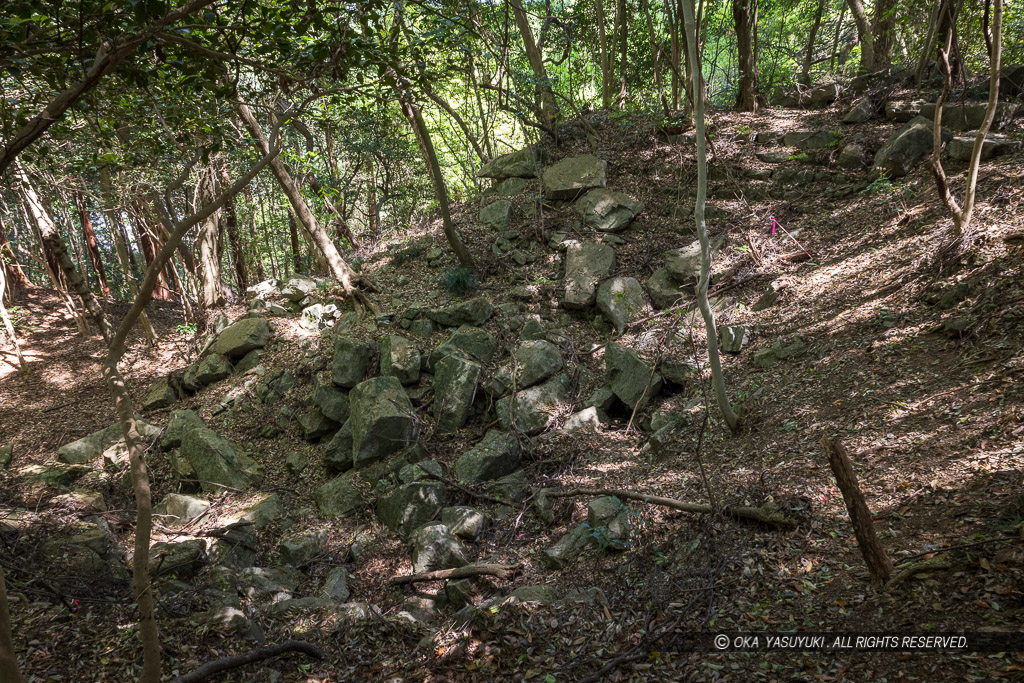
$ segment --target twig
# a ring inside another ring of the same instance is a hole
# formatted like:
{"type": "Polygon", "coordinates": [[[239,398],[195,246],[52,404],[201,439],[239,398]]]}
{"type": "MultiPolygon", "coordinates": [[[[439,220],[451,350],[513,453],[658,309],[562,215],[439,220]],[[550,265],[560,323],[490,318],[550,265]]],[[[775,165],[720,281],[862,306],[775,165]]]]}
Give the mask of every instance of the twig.
{"type": "Polygon", "coordinates": [[[401,585],[422,582],[464,578],[478,576],[495,576],[506,581],[515,570],[519,568],[519,565],[488,564],[475,564],[452,569],[438,570],[403,576],[392,577],[388,582],[394,585],[401,585]]]}
{"type": "Polygon", "coordinates": [[[227,656],[208,662],[191,672],[173,679],[173,683],[197,683],[218,673],[236,668],[291,652],[300,652],[318,660],[323,658],[327,655],[318,647],[308,642],[296,640],[289,640],[281,643],[256,649],[244,654],[227,656]]]}
{"type": "Polygon", "coordinates": [[[427,478],[439,481],[475,499],[501,505],[505,505],[509,502],[489,495],[476,492],[469,488],[461,485],[454,481],[445,477],[433,474],[425,471],[422,475],[427,478]]]}

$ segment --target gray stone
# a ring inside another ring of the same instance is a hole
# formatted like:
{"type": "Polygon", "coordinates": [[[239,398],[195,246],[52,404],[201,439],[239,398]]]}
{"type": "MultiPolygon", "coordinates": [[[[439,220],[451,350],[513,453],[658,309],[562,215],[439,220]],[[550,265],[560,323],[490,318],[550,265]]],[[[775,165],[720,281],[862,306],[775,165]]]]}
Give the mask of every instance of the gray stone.
{"type": "Polygon", "coordinates": [[[337,334],[334,340],[334,351],[332,363],[332,382],[336,385],[350,389],[363,380],[368,369],[373,350],[370,345],[356,340],[342,334],[337,334]]]}
{"type": "MultiPolygon", "coordinates": [[[[932,152],[933,142],[933,121],[920,116],[910,121],[887,140],[875,155],[872,172],[875,176],[884,173],[891,177],[899,177],[907,175],[916,165],[932,152]]],[[[941,134],[944,140],[950,139],[951,135],[944,129],[941,134]]]]}
{"type": "Polygon", "coordinates": [[[470,483],[498,479],[515,471],[520,466],[521,448],[517,439],[513,434],[491,428],[480,442],[460,456],[455,465],[456,476],[461,481],[470,483]]]}
{"type": "Polygon", "coordinates": [[[540,170],[540,156],[535,148],[529,147],[522,150],[497,157],[484,165],[477,173],[477,177],[490,178],[500,180],[511,178],[535,178],[540,170]]]}
{"type": "Polygon", "coordinates": [[[263,354],[262,349],[254,349],[246,354],[239,360],[234,369],[238,374],[243,374],[253,369],[258,366],[263,354]]]}
{"type": "Polygon", "coordinates": [[[318,303],[306,307],[302,310],[299,321],[300,326],[307,330],[318,331],[327,328],[334,324],[333,311],[336,311],[336,307],[328,306],[318,303]]]}
{"type": "Polygon", "coordinates": [[[546,340],[523,341],[513,354],[513,360],[502,367],[496,375],[494,387],[498,396],[503,396],[514,388],[523,389],[534,385],[552,376],[564,368],[564,359],[558,347],[546,340]]]}
{"type": "MultiPolygon", "coordinates": [[[[490,495],[516,505],[523,503],[529,495],[531,490],[528,478],[523,470],[518,470],[512,473],[494,481],[487,485],[486,492],[490,495]]],[[[495,509],[495,519],[501,519],[499,512],[500,507],[495,509]]]]}
{"type": "MultiPolygon", "coordinates": [[[[977,130],[982,126],[987,112],[987,103],[946,103],[943,108],[942,127],[957,131],[977,130]]],[[[1010,102],[999,102],[996,107],[995,116],[991,126],[991,130],[999,130],[1009,124],[1016,116],[1018,112],[1018,105],[1010,102]]],[[[933,120],[935,115],[936,103],[931,103],[921,106],[920,116],[933,120]]]]}
{"type": "Polygon", "coordinates": [[[257,476],[258,471],[254,463],[245,455],[236,451],[228,441],[211,429],[204,427],[197,427],[188,431],[182,440],[181,453],[193,467],[204,491],[219,492],[224,491],[218,484],[235,489],[246,489],[257,476]]]}
{"type": "Polygon", "coordinates": [[[858,170],[864,165],[865,151],[862,145],[855,143],[849,143],[841,149],[837,162],[838,166],[846,170],[858,170]]]}
{"type": "Polygon", "coordinates": [[[863,97],[858,99],[847,113],[842,120],[843,123],[850,124],[862,123],[871,119],[875,112],[876,108],[870,97],[863,97]]]}
{"type": "Polygon", "coordinates": [[[177,393],[171,385],[167,377],[161,377],[152,383],[143,401],[143,410],[158,410],[169,406],[176,402],[178,398],[177,393]]]}
{"type": "Polygon", "coordinates": [[[152,577],[175,576],[182,579],[194,576],[205,563],[206,555],[206,541],[202,539],[191,539],[177,542],[159,542],[152,545],[149,554],[149,570],[152,577]]]}
{"type": "Polygon", "coordinates": [[[385,376],[394,376],[404,385],[416,383],[419,379],[421,363],[420,353],[415,344],[408,339],[396,334],[392,334],[385,337],[380,348],[380,362],[381,374],[385,376]]]}
{"type": "Polygon", "coordinates": [[[222,605],[197,614],[196,619],[200,623],[221,631],[236,634],[247,640],[255,642],[261,642],[265,641],[265,635],[258,625],[252,623],[246,615],[237,607],[229,605],[222,605]]]}
{"type": "Polygon", "coordinates": [[[437,324],[452,327],[462,325],[470,325],[477,326],[481,325],[489,319],[493,313],[493,305],[484,297],[478,297],[443,308],[427,310],[426,315],[437,324]]]}
{"type": "Polygon", "coordinates": [[[621,500],[612,496],[603,496],[590,501],[588,505],[588,523],[592,536],[599,546],[617,550],[625,549],[628,545],[632,527],[629,517],[629,509],[621,500]]]}
{"type": "Polygon", "coordinates": [[[350,410],[350,404],[348,394],[331,385],[326,385],[318,383],[312,395],[312,403],[329,419],[340,425],[348,419],[350,410]]]}
{"type": "Polygon", "coordinates": [[[407,329],[412,334],[419,337],[429,337],[434,333],[436,329],[432,320],[421,318],[412,321],[407,329]]]}
{"type": "Polygon", "coordinates": [[[476,393],[477,385],[482,369],[479,363],[456,354],[450,354],[442,358],[435,367],[434,390],[435,397],[432,412],[437,421],[437,429],[439,433],[446,434],[455,432],[465,424],[476,393]]]}
{"type": "MultiPolygon", "coordinates": [[[[108,463],[119,463],[127,458],[127,448],[119,422],[60,447],[57,452],[59,462],[75,465],[87,463],[102,456],[103,460],[108,463]]],[[[135,422],[136,428],[140,437],[147,441],[154,439],[160,434],[160,429],[136,417],[135,422]]]]}
{"type": "Polygon", "coordinates": [[[606,413],[614,406],[617,399],[616,395],[607,387],[599,387],[594,392],[584,405],[587,407],[593,407],[606,413]]]}
{"type": "Polygon", "coordinates": [[[739,353],[748,342],[750,338],[750,331],[748,327],[744,326],[723,326],[719,328],[721,344],[721,350],[726,353],[730,353],[734,354],[739,353]]]}
{"type": "Polygon", "coordinates": [[[497,231],[502,231],[508,228],[510,220],[512,205],[510,201],[506,200],[499,200],[486,206],[480,211],[479,218],[484,227],[497,231]]]}
{"type": "MultiPolygon", "coordinates": [[[[1019,140],[1015,140],[1002,136],[989,134],[982,143],[981,160],[985,160],[998,156],[1020,152],[1023,143],[1019,140]]],[[[950,141],[948,148],[950,157],[957,160],[966,161],[970,159],[976,139],[976,133],[968,135],[956,136],[950,141]]]]}
{"type": "Polygon", "coordinates": [[[781,149],[768,149],[755,152],[755,156],[758,160],[766,163],[777,164],[787,162],[791,156],[789,151],[781,149]]]}
{"type": "Polygon", "coordinates": [[[777,280],[771,282],[752,307],[752,311],[759,311],[767,309],[776,303],[782,288],[782,284],[777,280]]]}
{"type": "Polygon", "coordinates": [[[568,532],[552,546],[542,551],[541,558],[546,567],[550,569],[562,569],[580,555],[587,546],[590,535],[589,529],[583,525],[578,525],[568,532]]]}
{"type": "Polygon", "coordinates": [[[226,528],[212,544],[208,553],[208,559],[211,564],[237,569],[250,568],[255,564],[256,554],[258,547],[258,539],[255,527],[248,525],[226,528]]]}
{"type": "Polygon", "coordinates": [[[335,421],[324,415],[320,408],[312,406],[299,413],[296,419],[299,425],[303,439],[310,441],[317,441],[325,436],[334,432],[341,426],[335,421]]]}
{"type": "Polygon", "coordinates": [[[163,525],[171,527],[183,525],[207,511],[210,506],[209,502],[201,498],[174,493],[169,493],[153,509],[153,515],[160,517],[163,525]]]}
{"type": "Polygon", "coordinates": [[[770,348],[761,349],[754,354],[752,361],[755,366],[761,368],[769,368],[775,365],[782,360],[802,354],[806,349],[806,345],[800,337],[796,336],[790,338],[784,338],[776,339],[770,348]]]}
{"type": "Polygon", "coordinates": [[[447,507],[442,510],[441,516],[442,522],[454,535],[471,540],[477,540],[482,536],[488,524],[488,519],[485,514],[471,507],[457,506],[459,507],[447,507]]]}
{"type": "Polygon", "coordinates": [[[644,211],[644,204],[620,192],[600,188],[592,190],[577,201],[574,208],[582,217],[585,224],[600,231],[613,233],[625,229],[640,212],[644,211]]]}
{"type": "Polygon", "coordinates": [[[524,340],[537,340],[544,339],[546,335],[546,331],[543,323],[539,320],[535,318],[529,318],[524,323],[519,336],[524,340]]]}
{"type": "Polygon", "coordinates": [[[433,369],[442,358],[452,354],[457,354],[469,359],[478,361],[483,364],[489,363],[496,349],[497,344],[493,336],[484,329],[467,325],[463,325],[454,331],[446,341],[440,345],[428,356],[428,369],[433,369]]]}
{"type": "Polygon", "coordinates": [[[269,340],[270,334],[270,325],[264,318],[258,317],[242,319],[230,325],[217,335],[217,339],[212,348],[213,352],[233,358],[240,358],[252,350],[265,347],[269,340]]]}
{"type": "Polygon", "coordinates": [[[264,613],[270,618],[289,618],[293,615],[329,610],[335,607],[336,603],[330,599],[316,596],[306,596],[308,597],[283,599],[264,608],[264,613]]]}
{"type": "Polygon", "coordinates": [[[521,194],[526,190],[528,184],[525,179],[517,178],[508,178],[500,182],[495,191],[500,196],[513,196],[521,194]]]}
{"type": "Polygon", "coordinates": [[[783,95],[780,102],[784,107],[798,107],[821,108],[833,103],[840,96],[840,86],[835,83],[823,83],[807,88],[800,86],[786,91],[783,95]]]}
{"type": "Polygon", "coordinates": [[[300,476],[307,466],[307,457],[302,451],[291,451],[286,458],[285,464],[288,471],[295,476],[300,476]]]}
{"type": "Polygon", "coordinates": [[[541,432],[551,424],[558,413],[563,411],[569,399],[569,392],[571,381],[567,374],[563,373],[555,376],[540,385],[528,388],[501,399],[497,403],[497,411],[503,430],[515,429],[527,434],[535,434],[541,432]]]}
{"type": "Polygon", "coordinates": [[[225,524],[234,524],[241,523],[250,524],[256,529],[263,529],[281,519],[284,513],[279,496],[275,493],[257,494],[256,498],[242,505],[231,507],[228,512],[219,520],[225,524]]]}
{"type": "Polygon", "coordinates": [[[202,387],[227,378],[232,373],[232,366],[228,357],[218,353],[214,353],[205,357],[195,364],[195,368],[193,373],[194,381],[197,387],[202,387]]]}
{"type": "Polygon", "coordinates": [[[604,280],[599,286],[596,297],[597,307],[613,325],[616,331],[621,334],[632,320],[645,316],[652,311],[644,289],[636,279],[629,277],[615,277],[604,280]]]}
{"type": "MultiPolygon", "coordinates": [[[[664,253],[667,270],[673,279],[685,286],[692,287],[699,277],[701,268],[701,253],[699,240],[695,240],[687,246],[669,250],[664,253]]],[[[720,236],[710,239],[709,245],[712,261],[724,242],[724,238],[720,236]]]]}
{"type": "Polygon", "coordinates": [[[280,295],[278,281],[274,279],[269,279],[251,286],[246,289],[246,295],[250,298],[266,299],[280,295]]]}
{"type": "Polygon", "coordinates": [[[433,460],[425,460],[413,464],[409,464],[402,467],[398,474],[399,479],[403,484],[426,480],[431,480],[435,477],[443,477],[444,471],[440,463],[433,460]]]}
{"type": "Polygon", "coordinates": [[[298,567],[308,562],[314,558],[325,553],[327,548],[327,535],[323,530],[296,535],[281,541],[278,545],[278,552],[281,560],[284,564],[298,567]]]}
{"type": "Polygon", "coordinates": [[[377,377],[365,381],[354,387],[350,393],[351,426],[353,445],[353,462],[356,467],[381,459],[404,448],[415,441],[419,433],[419,425],[413,408],[399,381],[393,377],[377,377]]]}
{"type": "Polygon", "coordinates": [[[362,480],[352,471],[332,479],[318,488],[313,496],[320,512],[329,518],[345,517],[362,510],[366,505],[360,489],[362,480]]]}
{"type": "Polygon", "coordinates": [[[825,149],[834,146],[836,140],[841,138],[826,130],[819,131],[796,131],[788,133],[783,137],[783,142],[786,146],[795,148],[799,150],[814,150],[825,149]]]}
{"type": "Polygon", "coordinates": [[[646,288],[652,304],[657,308],[663,310],[675,305],[685,294],[685,289],[675,280],[671,276],[667,268],[660,268],[654,272],[646,282],[646,288]]]}
{"type": "Polygon", "coordinates": [[[569,416],[556,433],[572,435],[582,432],[596,432],[603,424],[607,423],[608,419],[596,406],[590,406],[569,416]]]}
{"type": "Polygon", "coordinates": [[[547,168],[543,173],[543,185],[545,194],[548,199],[573,199],[583,191],[592,188],[605,186],[607,162],[589,154],[564,159],[547,168]]]}
{"type": "Polygon", "coordinates": [[[281,295],[289,301],[297,303],[316,292],[317,284],[315,280],[307,277],[296,275],[288,279],[281,289],[281,295]]]}
{"type": "Polygon", "coordinates": [[[885,112],[886,119],[901,123],[905,123],[910,121],[920,115],[922,106],[926,103],[922,101],[890,101],[886,103],[885,112]]]}
{"type": "Polygon", "coordinates": [[[663,381],[662,376],[640,358],[635,351],[615,342],[611,342],[606,346],[605,355],[606,377],[610,390],[631,410],[637,409],[638,404],[642,408],[659,393],[663,381]]]}
{"type": "Polygon", "coordinates": [[[415,573],[461,567],[469,563],[466,549],[444,524],[432,523],[418,528],[410,534],[409,543],[413,572],[415,573]]]}
{"type": "Polygon", "coordinates": [[[430,521],[445,504],[447,494],[445,485],[440,482],[412,482],[398,487],[388,494],[379,498],[376,507],[376,516],[386,526],[400,536],[405,537],[415,529],[430,521]]]}
{"type": "Polygon", "coordinates": [[[691,360],[678,360],[670,358],[662,361],[658,369],[664,380],[679,386],[685,386],[692,380],[698,376],[698,369],[691,360]]]}
{"type": "Polygon", "coordinates": [[[567,245],[563,305],[569,309],[582,309],[594,303],[598,283],[609,275],[616,266],[615,249],[608,245],[596,242],[586,242],[568,241],[567,245]]]}
{"type": "Polygon", "coordinates": [[[326,597],[340,603],[344,603],[348,601],[351,593],[347,585],[347,581],[349,574],[347,569],[343,567],[334,567],[328,574],[321,588],[321,593],[326,597]]]}
{"type": "Polygon", "coordinates": [[[349,470],[354,466],[353,449],[353,438],[352,431],[353,423],[350,417],[334,435],[323,451],[323,457],[324,465],[332,470],[342,472],[349,470]]]}

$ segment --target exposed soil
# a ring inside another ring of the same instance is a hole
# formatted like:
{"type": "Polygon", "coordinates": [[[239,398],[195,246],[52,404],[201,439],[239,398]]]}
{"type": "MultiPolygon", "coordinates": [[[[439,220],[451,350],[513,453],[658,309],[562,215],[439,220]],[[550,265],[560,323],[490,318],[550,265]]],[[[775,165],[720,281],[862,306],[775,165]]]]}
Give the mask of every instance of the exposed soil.
{"type": "MultiPolygon", "coordinates": [[[[536,449],[526,467],[534,488],[582,486],[630,489],[691,502],[759,506],[770,500],[800,523],[795,530],[775,530],[733,520],[632,504],[634,537],[625,552],[588,551],[568,569],[545,570],[537,554],[586,517],[586,498],[559,499],[554,525],[537,518],[531,499],[505,515],[471,550],[476,560],[520,565],[513,581],[482,580],[495,591],[545,583],[562,597],[574,589],[601,588],[604,598],[551,605],[510,604],[470,621],[446,619],[430,628],[395,617],[408,596],[443,589],[441,582],[394,589],[387,579],[412,571],[407,551],[371,513],[326,523],[316,513],[311,494],[328,476],[318,464],[322,445],[303,443],[294,425],[270,439],[258,436],[262,427],[279,419],[280,404],[213,414],[222,396],[243,379],[235,376],[181,402],[257,458],[265,472],[259,491],[278,493],[288,512],[289,531],[322,528],[329,532],[329,553],[305,567],[310,594],[332,566],[348,565],[353,600],[379,605],[384,619],[330,624],[314,613],[270,620],[245,603],[271,643],[301,637],[326,649],[325,661],[288,657],[240,670],[219,680],[498,680],[580,680],[610,664],[608,680],[1020,680],[1024,651],[1002,654],[799,653],[691,652],[680,647],[676,632],[892,632],[1021,631],[1024,620],[1024,324],[1024,251],[1011,236],[1024,233],[1024,154],[986,161],[979,183],[975,249],[954,275],[939,279],[932,259],[950,229],[924,166],[905,178],[869,186],[867,172],[838,172],[833,149],[783,165],[831,172],[831,178],[796,186],[756,178],[770,165],[757,159],[746,132],[834,129],[874,150],[897,124],[876,121],[843,127],[841,104],[820,112],[772,111],[756,116],[714,113],[710,232],[727,238],[715,261],[719,324],[745,324],[754,330],[749,346],[723,361],[729,391],[746,415],[742,433],[731,436],[701,383],[665,395],[643,414],[618,413],[598,435],[536,449]],[[884,592],[873,592],[838,490],[818,441],[824,435],[840,439],[850,451],[879,535],[898,569],[926,559],[925,571],[884,592]],[[663,403],[688,414],[693,427],[658,455],[645,446],[648,414],[663,403]],[[752,365],[754,352],[797,334],[808,350],[767,370],[752,365]],[[778,304],[757,313],[749,308],[773,279],[783,284],[778,304]],[[285,469],[285,456],[300,450],[310,462],[299,477],[285,469]],[[965,298],[942,308],[937,299],[960,282],[968,285],[965,298]],[[348,551],[356,536],[375,539],[357,563],[348,551]],[[943,323],[966,317],[962,332],[946,334],[943,323]],[[796,238],[771,233],[771,216],[796,238]],[[671,625],[670,633],[654,642],[645,639],[671,625]]],[[[14,463],[0,481],[3,539],[16,647],[24,672],[44,680],[131,680],[140,656],[127,582],[58,575],[44,563],[43,544],[97,511],[75,509],[52,488],[27,487],[14,473],[25,465],[55,462],[55,449],[115,421],[99,370],[103,344],[82,339],[52,293],[38,288],[18,296],[18,330],[32,373],[18,374],[12,348],[0,347],[0,444],[14,444],[14,463]]],[[[595,113],[596,153],[609,161],[608,185],[647,205],[617,246],[618,272],[645,281],[662,263],[662,251],[692,241],[693,144],[672,142],[640,118],[595,113]]],[[[518,247],[536,260],[523,267],[490,251],[496,235],[476,224],[479,202],[458,207],[456,221],[487,273],[479,291],[498,305],[515,285],[532,285],[537,295],[517,314],[536,313],[565,330],[561,346],[575,379],[576,408],[602,383],[605,335],[594,330],[592,311],[567,316],[557,308],[559,261],[546,242],[557,230],[587,236],[571,208],[539,203],[539,180],[516,199],[518,247]]],[[[242,639],[189,621],[205,604],[203,572],[190,591],[157,591],[167,673],[252,647],[242,639]]],[[[373,298],[383,312],[451,299],[438,279],[448,265],[431,269],[420,256],[394,264],[396,251],[382,247],[362,266],[381,286],[373,298]]],[[[182,335],[180,310],[164,303],[152,316],[162,343],[154,353],[137,336],[122,365],[132,395],[140,400],[153,378],[192,362],[199,340],[182,335]]],[[[276,336],[262,364],[292,369],[300,381],[281,404],[299,407],[330,365],[330,341],[301,328],[294,319],[276,319],[276,336]]],[[[619,340],[644,354],[705,363],[701,316],[684,308],[632,325],[619,340]]],[[[104,518],[119,542],[130,549],[133,503],[115,471],[96,471],[75,484],[106,495],[104,518]]],[[[478,420],[452,438],[434,434],[424,413],[425,448],[446,468],[486,430],[478,420]]],[[[555,157],[595,151],[582,125],[569,126],[555,157]]],[[[154,499],[177,487],[169,465],[153,452],[154,499]]],[[[261,531],[257,566],[272,566],[283,527],[261,531]]],[[[501,313],[486,325],[507,354],[519,340],[501,313]]],[[[443,243],[439,224],[430,224],[401,245],[443,243]]],[[[215,510],[237,504],[251,494],[227,492],[213,499],[215,510]]],[[[495,506],[453,491],[456,501],[496,513],[495,506]]],[[[954,187],[963,182],[963,164],[946,162],[954,187]]],[[[216,515],[188,533],[200,536],[216,525],[216,515]]],[[[419,346],[430,350],[446,337],[440,332],[419,346]]],[[[166,409],[146,418],[164,425],[166,409]]],[[[178,537],[158,530],[155,541],[178,537]]]]}

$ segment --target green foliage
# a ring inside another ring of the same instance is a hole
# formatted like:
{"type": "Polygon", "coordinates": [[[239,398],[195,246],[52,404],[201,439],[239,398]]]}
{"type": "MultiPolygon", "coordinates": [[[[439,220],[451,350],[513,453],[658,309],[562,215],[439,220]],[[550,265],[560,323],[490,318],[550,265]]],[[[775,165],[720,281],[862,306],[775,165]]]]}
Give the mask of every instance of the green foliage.
{"type": "Polygon", "coordinates": [[[464,266],[458,266],[447,270],[443,272],[441,279],[443,286],[450,292],[458,296],[464,295],[476,289],[478,285],[477,274],[472,268],[464,266]]]}
{"type": "Polygon", "coordinates": [[[195,323],[183,323],[177,325],[175,329],[180,334],[189,337],[194,337],[197,333],[197,327],[195,323]]]}
{"type": "Polygon", "coordinates": [[[845,133],[840,130],[830,130],[829,133],[831,139],[828,145],[829,148],[837,148],[842,145],[845,138],[845,133]]]}
{"type": "Polygon", "coordinates": [[[883,173],[869,184],[861,193],[870,195],[879,194],[887,194],[893,189],[893,185],[890,179],[883,173]]]}
{"type": "Polygon", "coordinates": [[[792,161],[807,161],[811,158],[805,151],[800,153],[794,154],[787,157],[787,160],[792,161]]]}

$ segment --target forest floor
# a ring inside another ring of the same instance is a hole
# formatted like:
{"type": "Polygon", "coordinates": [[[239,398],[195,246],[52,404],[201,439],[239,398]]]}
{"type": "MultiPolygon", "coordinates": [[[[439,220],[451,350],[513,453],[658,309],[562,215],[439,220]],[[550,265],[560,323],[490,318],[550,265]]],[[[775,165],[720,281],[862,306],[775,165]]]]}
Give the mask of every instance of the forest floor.
{"type": "MultiPolygon", "coordinates": [[[[586,516],[586,497],[559,500],[553,525],[538,519],[529,500],[504,517],[472,548],[478,560],[519,565],[512,582],[484,579],[481,585],[506,594],[513,586],[549,585],[561,596],[594,588],[602,591],[547,605],[509,603],[469,621],[445,618],[430,628],[394,616],[414,591],[389,586],[389,578],[411,572],[407,551],[371,514],[327,522],[315,513],[311,494],[328,476],[312,464],[298,476],[284,468],[285,456],[300,451],[316,464],[320,448],[289,430],[268,439],[256,435],[279,406],[216,416],[212,408],[240,378],[229,379],[173,406],[192,408],[259,460],[266,473],[259,489],[280,495],[292,530],[325,529],[331,551],[304,568],[311,586],[338,563],[349,567],[352,599],[379,606],[384,618],[341,624],[326,623],[315,614],[259,621],[269,643],[299,637],[324,647],[328,659],[283,658],[235,672],[219,680],[515,680],[570,681],[600,674],[614,680],[1021,680],[1024,653],[939,653],[691,651],[681,645],[686,634],[727,632],[930,633],[1011,631],[1024,643],[1024,248],[1024,153],[986,161],[979,184],[975,249],[954,273],[940,278],[932,262],[949,228],[925,166],[890,184],[870,184],[866,171],[835,173],[836,148],[783,165],[829,172],[825,179],[787,187],[766,180],[748,132],[838,129],[872,149],[898,124],[874,121],[842,128],[839,105],[820,112],[771,111],[755,116],[714,112],[710,232],[726,237],[712,291],[719,301],[719,324],[744,324],[754,331],[748,348],[723,358],[727,385],[746,415],[743,431],[731,436],[700,385],[667,397],[658,404],[691,414],[693,427],[656,457],[646,445],[645,415],[620,414],[593,436],[535,451],[526,467],[533,487],[617,487],[702,504],[759,505],[771,500],[799,523],[790,531],[633,503],[631,545],[621,553],[591,549],[564,571],[544,569],[538,554],[586,516]],[[839,439],[850,452],[882,542],[898,569],[917,568],[887,590],[873,592],[843,502],[819,442],[824,435],[839,439]],[[799,334],[808,351],[766,370],[751,363],[754,351],[799,334]],[[779,303],[757,313],[749,308],[772,280],[781,284],[779,303]],[[348,552],[355,540],[372,540],[357,562],[348,552]],[[772,215],[800,242],[771,231],[772,215]],[[967,321],[953,334],[943,327],[953,317],[967,321]]],[[[32,487],[13,473],[26,465],[55,462],[56,448],[115,421],[100,375],[101,343],[82,340],[52,293],[37,288],[15,301],[19,335],[33,371],[17,374],[9,347],[0,347],[0,445],[14,444],[14,464],[0,481],[3,541],[0,559],[7,569],[16,649],[25,673],[43,680],[130,680],[138,669],[139,647],[126,583],[50,573],[44,559],[45,542],[88,513],[51,488],[32,487]]],[[[595,138],[578,125],[569,127],[556,156],[595,152],[608,160],[608,186],[645,202],[646,209],[620,237],[617,272],[645,281],[660,264],[662,251],[692,241],[691,195],[695,176],[692,143],[671,143],[650,123],[631,115],[590,115],[595,138]]],[[[532,285],[540,295],[524,307],[561,326],[579,404],[601,383],[605,335],[594,330],[591,313],[565,317],[557,307],[558,264],[546,241],[557,230],[579,230],[574,212],[554,205],[524,216],[539,187],[518,198],[513,227],[534,241],[535,263],[524,267],[489,252],[494,235],[477,224],[477,202],[458,206],[455,219],[488,274],[478,291],[498,305],[514,285],[532,285]]],[[[204,661],[251,647],[239,637],[197,626],[190,616],[205,604],[201,574],[192,592],[157,593],[166,670],[184,673],[204,661]]],[[[140,400],[153,378],[192,361],[197,344],[178,329],[180,310],[162,303],[152,317],[163,342],[155,353],[136,337],[123,364],[130,391],[140,400]]],[[[362,267],[381,284],[377,304],[390,311],[448,296],[422,258],[395,265],[385,243],[362,267]]],[[[698,361],[704,349],[699,315],[685,309],[631,326],[617,341],[650,353],[698,361]]],[[[262,363],[295,370],[301,387],[285,399],[295,403],[330,360],[330,342],[283,318],[275,321],[278,339],[262,363]]],[[[133,502],[113,476],[91,482],[106,498],[105,520],[122,545],[130,546],[133,502]]],[[[425,434],[426,451],[446,467],[486,430],[478,423],[451,437],[425,434]]],[[[276,527],[261,535],[258,566],[270,566],[279,540],[276,527]]],[[[153,461],[154,498],[174,489],[167,463],[153,461]]],[[[444,239],[433,223],[402,245],[444,239]]],[[[487,326],[506,348],[517,338],[493,322],[487,326]]],[[[227,492],[214,505],[236,504],[245,494],[227,492]]],[[[949,164],[955,188],[963,179],[963,165],[949,164]]],[[[417,585],[424,595],[444,588],[441,582],[417,585]]],[[[462,502],[501,515],[468,495],[462,502]]]]}

